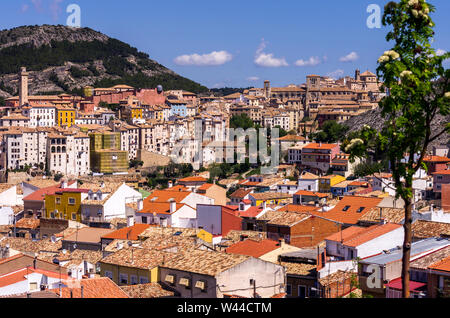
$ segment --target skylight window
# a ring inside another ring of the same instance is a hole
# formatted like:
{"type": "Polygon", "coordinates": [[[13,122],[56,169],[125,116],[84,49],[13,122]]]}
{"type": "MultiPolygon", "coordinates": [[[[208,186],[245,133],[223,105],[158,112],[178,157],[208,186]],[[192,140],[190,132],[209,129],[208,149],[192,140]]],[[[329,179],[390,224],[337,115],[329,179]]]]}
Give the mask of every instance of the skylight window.
{"type": "Polygon", "coordinates": [[[345,206],[343,209],[344,212],[348,211],[350,207],[351,206],[345,206]]]}
{"type": "Polygon", "coordinates": [[[361,207],[356,211],[359,213],[361,213],[365,208],[366,207],[361,207]]]}

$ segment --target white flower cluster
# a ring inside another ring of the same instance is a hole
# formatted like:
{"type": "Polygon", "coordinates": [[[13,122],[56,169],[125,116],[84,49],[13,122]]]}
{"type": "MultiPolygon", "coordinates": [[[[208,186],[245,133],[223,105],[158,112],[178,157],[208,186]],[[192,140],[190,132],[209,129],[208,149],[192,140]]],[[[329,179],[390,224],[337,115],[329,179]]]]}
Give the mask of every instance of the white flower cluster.
{"type": "Polygon", "coordinates": [[[402,72],[401,71],[400,78],[403,78],[411,76],[413,73],[410,71],[406,70],[402,72]]]}
{"type": "Polygon", "coordinates": [[[445,98],[450,99],[450,92],[446,92],[444,95],[445,98]]]}
{"type": "Polygon", "coordinates": [[[392,60],[395,60],[400,58],[400,55],[396,52],[392,50],[390,51],[385,51],[383,55],[378,59],[378,61],[380,64],[386,62],[388,62],[392,57],[392,60]]]}
{"type": "Polygon", "coordinates": [[[363,124],[363,129],[371,129],[371,127],[369,125],[365,124],[364,126],[363,124]]]}
{"type": "Polygon", "coordinates": [[[353,139],[353,141],[352,139],[350,143],[345,149],[345,151],[348,152],[355,147],[364,143],[363,140],[359,139],[353,139]]]}
{"type": "MultiPolygon", "coordinates": [[[[417,10],[416,7],[420,2],[420,0],[409,0],[408,5],[408,6],[412,8],[411,11],[412,14],[416,19],[419,18],[425,19],[427,21],[429,20],[429,16],[428,15],[430,12],[430,10],[427,4],[423,0],[422,9],[423,10],[417,10]]],[[[430,20],[429,25],[429,26],[433,26],[434,25],[430,20]]]]}

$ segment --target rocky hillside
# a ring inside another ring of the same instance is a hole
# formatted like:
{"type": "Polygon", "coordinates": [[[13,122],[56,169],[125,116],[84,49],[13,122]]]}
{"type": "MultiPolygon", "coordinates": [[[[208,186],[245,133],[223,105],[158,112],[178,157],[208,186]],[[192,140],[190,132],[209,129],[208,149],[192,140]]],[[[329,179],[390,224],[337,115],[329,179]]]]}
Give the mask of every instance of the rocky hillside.
{"type": "MultiPolygon", "coordinates": [[[[368,125],[374,128],[379,131],[382,129],[383,124],[383,120],[380,109],[377,109],[370,111],[358,116],[357,115],[344,123],[351,128],[349,132],[357,131],[361,129],[364,125],[368,125]]],[[[437,115],[432,125],[432,131],[437,132],[441,131],[445,126],[446,123],[450,122],[450,116],[443,117],[445,116],[437,115]]],[[[444,134],[430,145],[430,150],[433,145],[450,145],[450,136],[444,134]]]]}
{"type": "Polygon", "coordinates": [[[77,29],[64,26],[28,26],[0,31],[0,97],[9,97],[17,94],[19,81],[18,72],[23,65],[30,71],[30,94],[50,94],[58,92],[80,93],[83,87],[89,85],[96,87],[112,86],[118,84],[125,84],[141,88],[153,88],[160,84],[167,90],[172,89],[182,89],[198,93],[207,91],[207,88],[179,75],[150,58],[148,54],[140,52],[136,49],[125,43],[88,28],[77,29]]]}

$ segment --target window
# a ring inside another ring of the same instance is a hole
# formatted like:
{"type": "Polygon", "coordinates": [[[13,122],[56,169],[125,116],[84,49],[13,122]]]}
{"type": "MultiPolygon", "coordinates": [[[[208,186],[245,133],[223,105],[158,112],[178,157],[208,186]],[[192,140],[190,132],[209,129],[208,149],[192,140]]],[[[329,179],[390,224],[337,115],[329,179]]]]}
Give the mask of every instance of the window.
{"type": "Polygon", "coordinates": [[[130,275],[130,279],[131,285],[135,285],[138,284],[138,277],[135,275],[130,275]]]}
{"type": "Polygon", "coordinates": [[[366,207],[361,207],[356,211],[359,213],[361,213],[365,208],[366,207]]]}
{"type": "Polygon", "coordinates": [[[174,285],[175,281],[175,276],[173,275],[166,275],[165,280],[167,282],[171,284],[172,285],[174,285]]]}
{"type": "Polygon", "coordinates": [[[77,218],[77,214],[76,213],[72,213],[72,220],[76,220],[77,218]]]}
{"type": "Polygon", "coordinates": [[[38,288],[37,285],[38,285],[37,282],[33,282],[31,283],[30,284],[30,291],[38,290],[36,289],[38,288]]]}
{"type": "Polygon", "coordinates": [[[125,285],[129,284],[128,283],[128,276],[129,275],[125,274],[120,273],[119,276],[119,283],[125,285]]]}
{"type": "Polygon", "coordinates": [[[61,204],[61,198],[57,197],[59,198],[56,198],[56,203],[57,205],[61,204]]]}
{"type": "Polygon", "coordinates": [[[348,211],[350,207],[351,206],[345,206],[343,209],[344,212],[348,211]]]}
{"type": "Polygon", "coordinates": [[[76,198],[69,198],[69,204],[71,205],[75,205],[76,200],[74,199],[76,198]]]}
{"type": "Polygon", "coordinates": [[[289,284],[287,284],[286,287],[286,294],[290,296],[292,293],[292,286],[289,284]]]}
{"type": "Polygon", "coordinates": [[[147,224],[148,220],[147,222],[147,217],[142,216],[141,219],[141,223],[146,224],[147,224]]]}
{"type": "Polygon", "coordinates": [[[110,271],[105,271],[105,277],[107,277],[111,279],[112,281],[113,277],[113,273],[110,271]]]}
{"type": "Polygon", "coordinates": [[[139,283],[142,284],[147,284],[149,281],[147,277],[142,277],[142,275],[139,279],[139,283]]]}
{"type": "Polygon", "coordinates": [[[179,282],[179,284],[185,286],[186,289],[190,289],[190,280],[187,278],[181,278],[179,282]]]}
{"type": "Polygon", "coordinates": [[[307,292],[306,286],[298,286],[298,298],[305,298],[307,297],[306,290],[307,292]]]}

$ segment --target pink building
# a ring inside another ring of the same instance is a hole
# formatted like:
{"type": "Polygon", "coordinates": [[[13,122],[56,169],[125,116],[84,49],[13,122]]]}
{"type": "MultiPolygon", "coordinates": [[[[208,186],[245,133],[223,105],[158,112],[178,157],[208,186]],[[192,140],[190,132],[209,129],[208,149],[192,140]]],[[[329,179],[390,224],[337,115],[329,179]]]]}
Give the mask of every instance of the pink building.
{"type": "Polygon", "coordinates": [[[330,169],[332,160],[340,153],[340,148],[338,144],[311,143],[302,148],[302,156],[301,154],[302,161],[302,165],[308,168],[311,168],[326,172],[330,169]]]}
{"type": "Polygon", "coordinates": [[[433,175],[433,191],[436,193],[441,193],[442,191],[442,185],[446,184],[450,184],[450,170],[441,170],[443,171],[434,172],[433,175]]]}

